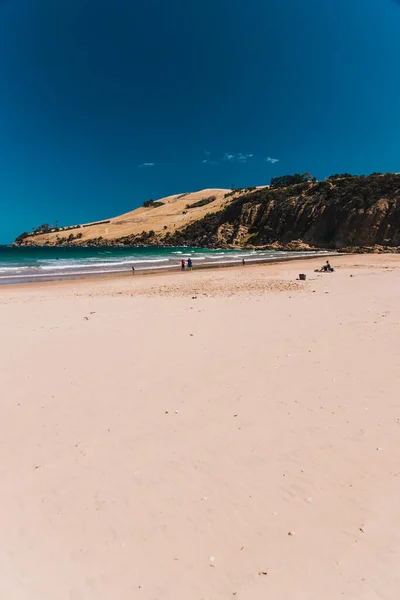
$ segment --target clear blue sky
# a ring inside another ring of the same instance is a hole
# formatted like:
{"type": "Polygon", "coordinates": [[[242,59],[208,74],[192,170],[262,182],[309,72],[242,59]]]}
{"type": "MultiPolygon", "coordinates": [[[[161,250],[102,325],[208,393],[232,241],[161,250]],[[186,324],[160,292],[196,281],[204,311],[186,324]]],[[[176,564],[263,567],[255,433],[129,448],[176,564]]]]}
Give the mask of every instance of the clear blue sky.
{"type": "Polygon", "coordinates": [[[17,234],[43,222],[59,221],[63,224],[102,219],[132,209],[147,199],[207,187],[229,187],[268,183],[272,175],[309,171],[320,179],[337,172],[400,171],[400,4],[393,0],[205,0],[194,2],[179,0],[0,0],[0,243],[10,242],[17,234]],[[268,156],[280,162],[267,162],[268,156]]]}

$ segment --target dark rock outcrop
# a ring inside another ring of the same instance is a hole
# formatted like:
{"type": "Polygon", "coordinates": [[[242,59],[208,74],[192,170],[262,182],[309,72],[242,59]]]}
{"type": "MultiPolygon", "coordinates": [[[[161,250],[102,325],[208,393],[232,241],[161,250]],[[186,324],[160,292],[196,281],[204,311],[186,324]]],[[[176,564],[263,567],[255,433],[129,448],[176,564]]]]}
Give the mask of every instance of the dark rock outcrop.
{"type": "Polygon", "coordinates": [[[312,247],[336,249],[351,247],[370,247],[378,245],[385,247],[400,247],[400,175],[394,174],[378,175],[351,177],[316,183],[303,183],[283,188],[262,189],[241,196],[220,212],[208,215],[170,237],[168,244],[214,247],[229,246],[250,246],[257,247],[273,245],[288,248],[296,242],[297,247],[301,243],[312,247]]]}

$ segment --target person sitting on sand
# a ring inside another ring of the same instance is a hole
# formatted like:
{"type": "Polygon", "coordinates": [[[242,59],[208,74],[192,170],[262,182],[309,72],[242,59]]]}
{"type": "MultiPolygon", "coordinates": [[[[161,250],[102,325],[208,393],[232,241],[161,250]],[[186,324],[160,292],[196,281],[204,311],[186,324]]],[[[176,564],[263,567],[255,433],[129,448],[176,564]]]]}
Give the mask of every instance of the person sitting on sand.
{"type": "Polygon", "coordinates": [[[327,260],[325,265],[320,269],[320,272],[333,272],[334,270],[330,264],[329,260],[327,260]]]}

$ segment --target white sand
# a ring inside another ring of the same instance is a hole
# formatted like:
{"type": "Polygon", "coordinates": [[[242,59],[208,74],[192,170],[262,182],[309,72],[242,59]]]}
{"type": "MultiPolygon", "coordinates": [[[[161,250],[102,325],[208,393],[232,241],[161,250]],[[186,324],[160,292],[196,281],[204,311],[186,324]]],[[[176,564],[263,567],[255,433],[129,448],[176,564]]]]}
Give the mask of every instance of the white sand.
{"type": "Polygon", "coordinates": [[[0,288],[0,383],[1,405],[0,434],[0,599],[5,600],[218,600],[236,597],[245,600],[377,600],[398,600],[400,592],[400,406],[398,378],[400,359],[400,256],[335,257],[336,273],[320,275],[312,271],[320,261],[141,277],[0,288]],[[302,270],[309,275],[306,284],[294,280],[302,270]]]}

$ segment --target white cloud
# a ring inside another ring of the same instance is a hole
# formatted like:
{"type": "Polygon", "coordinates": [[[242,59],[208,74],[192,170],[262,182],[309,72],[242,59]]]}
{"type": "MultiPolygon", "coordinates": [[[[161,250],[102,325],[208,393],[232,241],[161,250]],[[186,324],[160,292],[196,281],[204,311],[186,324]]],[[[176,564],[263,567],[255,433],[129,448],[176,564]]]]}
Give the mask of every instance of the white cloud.
{"type": "Polygon", "coordinates": [[[239,162],[246,163],[248,159],[253,158],[254,155],[252,154],[234,153],[236,154],[225,153],[224,158],[224,160],[226,160],[234,162],[239,162]]]}
{"type": "Polygon", "coordinates": [[[275,163],[279,162],[279,159],[268,157],[266,160],[266,162],[268,162],[272,164],[276,164],[275,163]]]}
{"type": "Polygon", "coordinates": [[[138,164],[138,168],[142,168],[151,167],[155,166],[155,163],[151,162],[146,162],[144,163],[143,163],[139,165],[138,164]]]}
{"type": "Polygon", "coordinates": [[[215,161],[205,159],[201,161],[201,165],[202,164],[216,165],[219,164],[215,161]]]}

